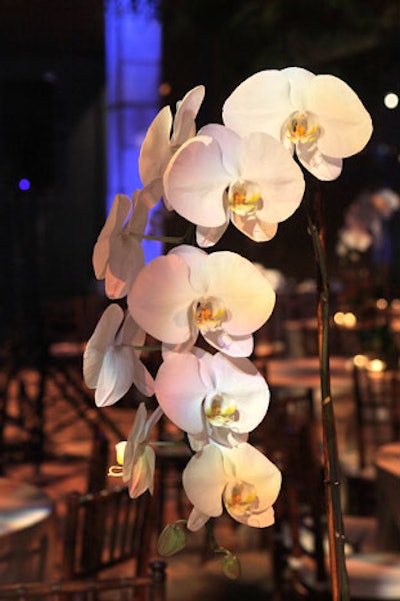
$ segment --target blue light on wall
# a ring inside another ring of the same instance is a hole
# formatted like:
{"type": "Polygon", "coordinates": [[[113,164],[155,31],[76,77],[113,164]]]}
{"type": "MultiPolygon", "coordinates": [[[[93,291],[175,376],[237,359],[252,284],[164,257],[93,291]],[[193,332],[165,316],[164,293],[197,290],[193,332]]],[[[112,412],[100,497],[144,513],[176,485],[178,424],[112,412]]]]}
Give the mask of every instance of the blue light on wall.
{"type": "MultiPolygon", "coordinates": [[[[108,0],[105,11],[106,86],[106,122],[107,141],[106,145],[107,177],[107,213],[110,208],[115,195],[121,193],[131,195],[134,190],[142,187],[138,171],[138,160],[140,147],[147,129],[159,108],[159,97],[158,90],[160,81],[162,33],[160,24],[154,17],[148,4],[143,0],[138,2],[134,11],[130,0],[108,0]]],[[[147,262],[161,253],[161,243],[142,241],[147,262]]]]}

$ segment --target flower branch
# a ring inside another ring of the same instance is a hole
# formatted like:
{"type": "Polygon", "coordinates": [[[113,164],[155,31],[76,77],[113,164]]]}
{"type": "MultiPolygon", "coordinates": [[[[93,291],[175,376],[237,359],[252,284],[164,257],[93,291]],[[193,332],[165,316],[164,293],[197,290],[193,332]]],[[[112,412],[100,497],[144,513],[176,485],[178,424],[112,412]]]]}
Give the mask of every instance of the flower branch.
{"type": "Polygon", "coordinates": [[[308,195],[306,203],[308,226],[312,239],[317,270],[317,308],[318,330],[318,343],[320,362],[321,392],[323,436],[324,463],[326,498],[328,525],[328,538],[329,544],[333,601],[345,601],[349,600],[348,580],[345,562],[344,545],[345,540],[341,507],[340,490],[340,473],[334,412],[330,381],[329,350],[329,286],[326,262],[326,243],[324,223],[322,216],[322,202],[320,190],[315,190],[313,196],[308,195]]]}

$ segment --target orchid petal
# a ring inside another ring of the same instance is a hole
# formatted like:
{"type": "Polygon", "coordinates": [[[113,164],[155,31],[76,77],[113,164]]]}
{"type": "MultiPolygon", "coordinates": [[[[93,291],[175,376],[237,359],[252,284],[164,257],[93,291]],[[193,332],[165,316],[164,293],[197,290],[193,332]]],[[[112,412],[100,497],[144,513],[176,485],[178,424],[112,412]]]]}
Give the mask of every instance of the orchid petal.
{"type": "Polygon", "coordinates": [[[131,315],[127,312],[117,339],[119,344],[128,345],[140,346],[144,345],[146,335],[144,331],[133,319],[131,315]]]}
{"type": "Polygon", "coordinates": [[[128,217],[132,207],[131,199],[127,196],[123,194],[118,194],[114,199],[113,204],[104,226],[100,233],[96,243],[94,247],[92,259],[95,275],[97,279],[104,279],[110,250],[110,236],[115,232],[121,230],[125,221],[128,217]]]}
{"type": "Polygon", "coordinates": [[[343,81],[331,75],[318,75],[312,82],[308,91],[308,110],[318,115],[319,124],[321,129],[321,135],[318,141],[319,150],[325,155],[335,158],[345,158],[353,155],[361,151],[370,139],[372,132],[372,124],[371,117],[354,91],[343,81]]]}
{"type": "Polygon", "coordinates": [[[99,376],[103,362],[104,355],[104,351],[99,351],[95,348],[90,348],[89,351],[87,347],[86,347],[83,358],[83,375],[85,384],[90,388],[95,389],[97,385],[99,376]]]}
{"type": "Polygon", "coordinates": [[[111,212],[94,248],[93,255],[93,262],[96,276],[100,279],[105,278],[105,290],[108,297],[114,299],[125,296],[138,272],[144,264],[144,255],[140,242],[146,225],[148,209],[141,197],[141,193],[137,190],[134,194],[133,203],[126,195],[119,195],[115,198],[111,212]]]}
{"type": "Polygon", "coordinates": [[[307,99],[307,90],[316,76],[315,74],[303,68],[295,67],[289,67],[282,70],[282,73],[287,77],[290,84],[290,90],[289,94],[291,105],[297,110],[307,110],[308,106],[307,99]]]}
{"type": "Polygon", "coordinates": [[[150,209],[154,207],[160,200],[163,196],[164,203],[166,207],[170,210],[170,208],[167,203],[163,191],[162,177],[161,175],[153,180],[143,188],[141,196],[142,200],[146,205],[150,209]]]}
{"type": "Polygon", "coordinates": [[[118,304],[112,303],[105,309],[98,322],[93,333],[88,342],[86,348],[88,350],[95,348],[101,352],[105,352],[109,345],[113,343],[115,336],[123,321],[124,317],[124,311],[118,304]]]}
{"type": "Polygon", "coordinates": [[[228,489],[224,489],[224,502],[228,513],[238,521],[254,527],[263,527],[271,524],[273,519],[270,509],[276,500],[280,490],[282,477],[280,471],[271,461],[255,448],[247,443],[243,443],[230,449],[225,449],[223,453],[225,468],[228,474],[228,480],[232,483],[242,483],[250,485],[255,490],[256,498],[254,506],[241,513],[240,508],[235,507],[235,503],[230,503],[228,489]]]}
{"type": "Polygon", "coordinates": [[[233,213],[231,215],[231,221],[237,228],[240,231],[248,237],[256,242],[263,242],[271,240],[275,236],[278,229],[278,223],[269,223],[263,220],[257,215],[251,218],[233,213]]]}
{"type": "Polygon", "coordinates": [[[268,387],[262,375],[257,371],[252,362],[245,358],[234,358],[227,357],[220,353],[218,353],[212,357],[212,363],[214,379],[214,389],[230,402],[236,406],[238,418],[231,427],[237,432],[249,432],[259,425],[264,417],[268,408],[270,395],[268,387]]]}
{"type": "Polygon", "coordinates": [[[249,357],[253,351],[254,345],[254,340],[252,335],[236,336],[232,336],[228,334],[223,330],[220,329],[204,333],[204,338],[212,347],[229,355],[235,357],[249,357]]]}
{"type": "Polygon", "coordinates": [[[135,464],[130,477],[128,487],[130,498],[137,498],[147,490],[152,494],[154,490],[155,457],[155,453],[153,449],[146,445],[138,447],[135,459],[135,464]]]}
{"type": "Polygon", "coordinates": [[[188,519],[187,524],[187,528],[191,531],[197,531],[203,527],[209,519],[209,516],[199,511],[194,507],[191,512],[188,519]]]}
{"type": "Polygon", "coordinates": [[[147,412],[144,403],[140,403],[136,413],[134,422],[126,442],[123,460],[123,469],[122,474],[124,482],[128,482],[129,495],[133,498],[138,497],[148,489],[153,495],[154,482],[155,460],[155,454],[153,449],[145,442],[152,428],[162,415],[161,409],[157,408],[147,421],[147,412]]]}
{"type": "Polygon", "coordinates": [[[144,140],[142,144],[139,156],[139,171],[141,180],[144,186],[162,175],[162,166],[168,159],[171,153],[169,144],[172,125],[172,115],[169,107],[165,106],[159,112],[151,124],[147,132],[144,140]]]}
{"type": "Polygon", "coordinates": [[[221,515],[222,511],[222,493],[227,481],[220,449],[213,445],[207,445],[199,453],[192,457],[183,472],[182,480],[185,491],[189,499],[196,509],[200,512],[211,517],[215,517],[221,515]]]}
{"type": "Polygon", "coordinates": [[[105,285],[105,292],[109,299],[117,299],[125,297],[137,275],[144,265],[144,253],[141,245],[139,241],[132,238],[128,238],[124,236],[120,236],[113,241],[113,246],[106,272],[105,285]]]}
{"type": "Polygon", "coordinates": [[[303,197],[305,186],[304,178],[301,170],[289,153],[277,140],[267,134],[259,133],[254,133],[243,139],[242,153],[242,178],[258,183],[260,188],[263,206],[257,213],[264,222],[276,223],[284,220],[291,216],[298,207],[303,197]]]}
{"type": "Polygon", "coordinates": [[[198,452],[202,450],[208,443],[209,445],[209,438],[207,433],[205,429],[203,431],[196,435],[188,434],[188,440],[190,447],[194,452],[198,452]]]}
{"type": "Polygon", "coordinates": [[[226,433],[226,440],[223,444],[223,446],[228,447],[233,447],[245,442],[247,442],[249,438],[249,433],[247,432],[238,432],[231,430],[227,430],[226,433]]]}
{"type": "Polygon", "coordinates": [[[241,137],[231,129],[220,124],[208,124],[200,129],[198,135],[201,135],[210,137],[217,141],[222,151],[222,162],[226,171],[230,174],[230,177],[238,177],[240,166],[240,158],[239,154],[241,143],[241,137]]]}
{"type": "Polygon", "coordinates": [[[259,494],[261,505],[265,508],[271,506],[277,499],[280,489],[282,478],[281,473],[274,463],[271,462],[265,455],[248,443],[245,443],[229,450],[229,459],[234,465],[235,477],[239,479],[245,479],[257,484],[257,490],[259,494]]]}
{"type": "Polygon", "coordinates": [[[223,193],[231,178],[224,168],[222,160],[221,150],[218,142],[206,136],[200,136],[189,140],[177,151],[169,163],[164,175],[163,184],[169,203],[176,212],[191,222],[202,226],[213,227],[221,226],[227,219],[223,203],[223,193]]]}
{"type": "Polygon", "coordinates": [[[280,133],[282,125],[293,109],[289,97],[290,84],[285,74],[277,70],[266,70],[254,74],[240,84],[232,93],[225,102],[223,109],[223,120],[226,125],[243,137],[251,132],[265,132],[280,140],[280,133]]]}
{"type": "Polygon", "coordinates": [[[179,256],[186,264],[189,268],[189,282],[192,287],[194,295],[203,295],[208,288],[209,284],[209,280],[207,271],[204,267],[204,261],[207,260],[208,255],[204,250],[188,245],[181,245],[171,250],[168,254],[179,256]]]}
{"type": "Polygon", "coordinates": [[[144,442],[146,437],[147,411],[144,403],[140,403],[136,413],[135,418],[126,443],[123,461],[123,481],[128,482],[131,489],[130,494],[134,497],[138,496],[148,488],[148,484],[152,485],[154,470],[154,462],[151,456],[155,452],[151,449],[145,454],[145,446],[144,442]],[[150,477],[148,477],[147,469],[150,470],[150,477]]]}
{"type": "Polygon", "coordinates": [[[133,381],[133,364],[131,350],[127,347],[110,347],[105,353],[97,384],[95,395],[95,402],[97,406],[102,407],[112,405],[122,398],[128,391],[132,385],[133,381]]]}
{"type": "Polygon", "coordinates": [[[253,514],[251,514],[247,517],[241,519],[233,515],[234,519],[249,526],[259,528],[269,527],[275,523],[275,513],[273,507],[269,507],[265,509],[253,514]]]}
{"type": "Polygon", "coordinates": [[[202,402],[207,390],[201,378],[199,360],[193,355],[189,353],[180,354],[170,353],[158,370],[155,382],[155,392],[158,402],[169,419],[184,431],[193,434],[201,432],[204,426],[202,415],[202,402]]]}
{"type": "Polygon", "coordinates": [[[122,322],[124,314],[120,306],[116,304],[110,304],[103,313],[93,333],[86,346],[83,358],[83,374],[86,385],[91,388],[96,388],[100,371],[102,366],[104,354],[109,346],[113,343],[116,333],[122,322]]]}
{"type": "Polygon", "coordinates": [[[143,195],[143,191],[136,190],[133,196],[133,205],[132,214],[127,224],[127,231],[137,237],[141,237],[143,234],[147,224],[148,218],[149,208],[146,203],[143,195]]]}
{"type": "Polygon", "coordinates": [[[321,181],[331,181],[337,178],[341,174],[343,161],[339,158],[333,158],[324,156],[313,143],[311,149],[307,144],[297,145],[296,153],[301,164],[311,173],[321,181]]]}
{"type": "Polygon", "coordinates": [[[194,246],[186,244],[183,244],[176,247],[169,251],[168,255],[175,255],[181,257],[185,262],[191,270],[197,265],[202,262],[207,255],[207,253],[201,249],[197,248],[194,246]]]}
{"type": "Polygon", "coordinates": [[[184,142],[195,134],[195,119],[205,96],[205,88],[203,85],[199,85],[188,92],[178,104],[176,115],[174,120],[173,133],[171,139],[171,145],[176,146],[181,146],[184,142]]]}
{"type": "Polygon", "coordinates": [[[187,341],[191,334],[188,315],[189,309],[193,300],[193,292],[189,283],[189,269],[183,259],[175,255],[158,257],[145,266],[141,271],[133,284],[128,296],[128,304],[130,312],[133,317],[142,328],[155,338],[171,344],[178,344],[187,341]]]}
{"type": "Polygon", "coordinates": [[[207,256],[204,265],[209,274],[209,288],[215,297],[219,298],[228,311],[229,315],[227,320],[224,324],[224,328],[228,334],[235,336],[244,336],[258,329],[269,317],[275,305],[275,293],[269,283],[254,266],[251,262],[239,255],[230,251],[221,251],[207,256]],[[247,283],[243,287],[243,282],[247,283]]]}
{"type": "Polygon", "coordinates": [[[216,227],[211,228],[198,225],[196,229],[196,240],[198,245],[203,248],[208,248],[216,244],[221,238],[227,229],[230,222],[226,221],[222,226],[216,227]]]}
{"type": "Polygon", "coordinates": [[[142,401],[139,405],[136,411],[134,421],[127,439],[127,443],[125,448],[123,477],[125,482],[129,478],[132,470],[135,451],[137,444],[145,440],[144,432],[147,416],[147,412],[145,404],[142,401]]]}
{"type": "Polygon", "coordinates": [[[133,381],[136,387],[144,396],[149,397],[154,394],[154,379],[142,361],[138,358],[134,349],[131,349],[132,356],[133,370],[133,381]]]}
{"type": "Polygon", "coordinates": [[[146,439],[148,438],[150,433],[152,429],[164,415],[162,408],[159,405],[150,415],[148,419],[146,421],[143,428],[143,438],[146,439]]]}
{"type": "Polygon", "coordinates": [[[178,344],[170,344],[163,342],[161,350],[162,352],[162,356],[165,360],[169,353],[183,353],[190,352],[197,340],[199,332],[191,323],[190,325],[190,336],[185,342],[178,344]]]}
{"type": "Polygon", "coordinates": [[[232,429],[220,427],[212,427],[211,432],[208,437],[208,443],[218,445],[224,448],[229,448],[234,447],[240,444],[248,441],[249,437],[249,432],[237,432],[232,429]]]}

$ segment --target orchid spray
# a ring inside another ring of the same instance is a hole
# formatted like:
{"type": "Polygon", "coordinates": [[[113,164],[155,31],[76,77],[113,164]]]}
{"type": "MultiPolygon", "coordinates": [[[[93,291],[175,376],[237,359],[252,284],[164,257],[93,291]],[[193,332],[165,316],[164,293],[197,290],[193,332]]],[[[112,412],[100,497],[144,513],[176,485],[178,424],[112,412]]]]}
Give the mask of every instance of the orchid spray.
{"type": "MultiPolygon", "coordinates": [[[[268,320],[275,306],[275,292],[267,277],[252,263],[235,251],[211,251],[231,223],[254,243],[267,242],[277,234],[279,223],[289,218],[303,201],[307,204],[308,224],[314,247],[319,288],[318,316],[325,468],[333,600],[348,599],[339,488],[338,458],[329,372],[328,323],[329,309],[322,199],[315,183],[332,180],[341,174],[343,159],[362,151],[373,132],[370,116],[353,90],[345,82],[331,75],[316,75],[302,68],[293,67],[280,70],[264,70],[243,81],[224,102],[221,124],[208,124],[196,133],[195,120],[206,90],[201,86],[192,89],[178,105],[174,120],[169,107],[164,107],[151,123],[140,153],[139,166],[144,188],[134,192],[132,200],[119,194],[96,245],[93,258],[96,277],[105,280],[106,294],[112,299],[127,298],[125,318],[121,309],[107,310],[88,345],[84,359],[86,383],[96,389],[96,403],[100,406],[116,402],[133,382],[143,394],[154,394],[159,406],[149,419],[140,407],[123,455],[120,446],[119,471],[128,483],[133,497],[151,486],[156,458],[149,450],[149,432],[162,413],[186,433],[193,454],[183,472],[182,485],[193,507],[188,519],[168,526],[160,538],[159,549],[169,555],[185,546],[183,528],[196,531],[225,510],[236,520],[253,527],[267,527],[274,523],[274,504],[280,492],[281,474],[277,466],[248,442],[249,433],[265,418],[270,401],[269,386],[249,358],[253,351],[253,334],[268,320]],[[174,211],[196,227],[195,246],[181,239],[170,252],[144,265],[140,243],[144,236],[147,213],[161,199],[168,211],[174,211]],[[163,360],[153,380],[140,359],[146,334],[159,341],[163,360]]],[[[238,574],[237,558],[215,542],[215,551],[223,555],[225,573],[232,577],[238,574]]]]}

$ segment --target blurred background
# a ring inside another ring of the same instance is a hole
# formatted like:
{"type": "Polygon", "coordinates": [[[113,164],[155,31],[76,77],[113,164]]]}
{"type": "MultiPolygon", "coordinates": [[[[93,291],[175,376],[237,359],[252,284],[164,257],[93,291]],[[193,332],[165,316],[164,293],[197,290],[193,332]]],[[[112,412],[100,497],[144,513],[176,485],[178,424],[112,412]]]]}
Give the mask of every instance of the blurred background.
{"type": "MultiPolygon", "coordinates": [[[[131,194],[141,186],[137,166],[140,147],[150,123],[163,105],[174,106],[193,86],[204,84],[207,92],[196,125],[220,121],[223,102],[239,83],[258,70],[299,66],[318,74],[330,73],[344,80],[354,89],[372,116],[375,131],[364,151],[346,160],[339,179],[321,184],[327,232],[327,253],[332,295],[332,343],[339,447],[350,452],[344,496],[349,513],[370,517],[379,505],[376,489],[381,491],[384,531],[400,540],[386,506],[389,498],[397,500],[400,480],[396,471],[395,493],[376,485],[376,479],[365,479],[365,446],[371,465],[378,445],[399,440],[400,424],[399,386],[400,328],[400,74],[400,0],[99,0],[0,0],[0,476],[38,484],[55,502],[63,519],[65,491],[98,491],[106,484],[108,466],[114,463],[114,443],[126,438],[132,421],[132,410],[142,398],[134,386],[120,404],[95,411],[92,392],[82,382],[82,352],[107,301],[103,281],[95,281],[91,252],[116,193],[131,194]],[[352,359],[362,353],[375,360],[361,365],[369,378],[364,386],[369,422],[385,427],[382,437],[364,439],[358,367],[352,359]]],[[[273,241],[256,245],[231,226],[213,250],[233,249],[265,268],[279,293],[272,319],[257,333],[253,359],[268,380],[274,402],[267,427],[254,433],[254,442],[290,471],[287,481],[303,490],[302,473],[299,461],[312,455],[297,449],[298,438],[288,445],[288,431],[303,436],[303,425],[314,425],[314,394],[318,387],[315,266],[303,203],[292,217],[280,225],[273,241]]],[[[161,498],[167,510],[160,517],[183,514],[180,475],[188,455],[161,457],[161,498]]],[[[149,223],[150,233],[184,234],[184,221],[157,206],[149,223]]],[[[188,563],[168,566],[176,601],[187,598],[188,563]]],[[[263,569],[251,554],[244,571],[264,586],[271,574],[271,563],[262,551],[263,569]]],[[[204,600],[204,585],[215,586],[197,566],[200,553],[204,564],[204,541],[198,539],[193,570],[204,600]]],[[[245,538],[242,548],[271,549],[267,536],[245,538]]],[[[177,431],[169,424],[160,429],[161,438],[176,441],[177,431]]],[[[164,249],[153,242],[145,247],[147,260],[164,249]]],[[[228,524],[227,531],[238,544],[243,533],[228,524]]],[[[146,357],[153,372],[158,365],[146,357]]],[[[228,592],[225,579],[220,591],[228,592]]]]}
{"type": "MultiPolygon", "coordinates": [[[[399,192],[399,149],[400,113],[393,95],[389,109],[384,101],[387,94],[400,94],[399,62],[400,54],[400,5],[398,0],[252,0],[103,0],[0,0],[0,252],[2,268],[0,283],[0,338],[8,338],[22,322],[25,332],[33,331],[48,299],[72,297],[103,289],[94,280],[91,263],[92,249],[114,195],[119,192],[130,194],[140,185],[136,165],[139,148],[147,127],[161,106],[175,103],[193,86],[201,83],[206,86],[206,98],[198,118],[198,126],[211,121],[221,122],[221,105],[237,84],[257,70],[297,65],[318,73],[331,73],[347,81],[358,94],[373,117],[374,135],[362,154],[345,161],[341,178],[324,186],[330,273],[336,278],[340,267],[335,245],[347,208],[359,194],[383,187],[399,192]]],[[[284,269],[285,277],[300,280],[314,276],[311,244],[306,230],[304,210],[301,206],[292,218],[280,225],[277,236],[270,243],[255,245],[231,229],[216,248],[238,248],[245,256],[270,268],[284,269]]],[[[400,266],[397,250],[393,254],[393,282],[400,266]]],[[[181,226],[168,216],[165,228],[178,230],[181,226]]]]}

